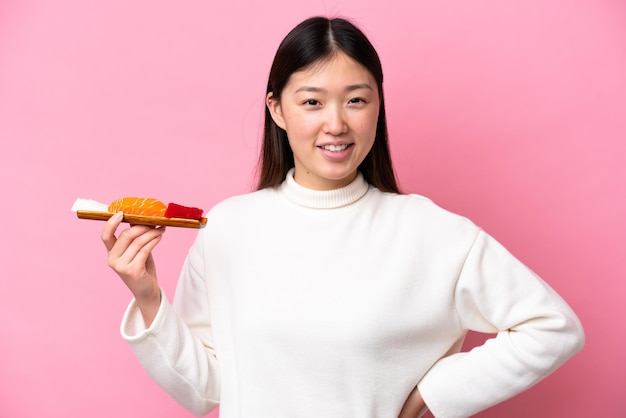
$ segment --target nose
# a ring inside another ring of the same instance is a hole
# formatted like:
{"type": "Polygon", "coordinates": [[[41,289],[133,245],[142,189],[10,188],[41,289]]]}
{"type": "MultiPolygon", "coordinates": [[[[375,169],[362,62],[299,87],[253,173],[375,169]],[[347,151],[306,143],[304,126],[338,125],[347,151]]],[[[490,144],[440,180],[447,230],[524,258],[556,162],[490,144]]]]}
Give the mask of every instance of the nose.
{"type": "Polygon", "coordinates": [[[343,109],[339,106],[328,106],[325,113],[324,128],[324,133],[330,135],[337,136],[347,132],[347,125],[343,109]]]}

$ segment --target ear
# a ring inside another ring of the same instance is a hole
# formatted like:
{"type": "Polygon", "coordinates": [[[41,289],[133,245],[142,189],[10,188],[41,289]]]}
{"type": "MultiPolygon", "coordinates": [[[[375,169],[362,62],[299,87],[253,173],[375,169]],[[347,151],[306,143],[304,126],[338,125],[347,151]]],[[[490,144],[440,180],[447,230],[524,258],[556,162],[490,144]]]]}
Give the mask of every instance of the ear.
{"type": "Polygon", "coordinates": [[[266,104],[273,120],[278,126],[284,130],[286,130],[286,126],[282,111],[282,107],[281,106],[280,101],[273,96],[273,92],[269,92],[266,97],[266,104]]]}

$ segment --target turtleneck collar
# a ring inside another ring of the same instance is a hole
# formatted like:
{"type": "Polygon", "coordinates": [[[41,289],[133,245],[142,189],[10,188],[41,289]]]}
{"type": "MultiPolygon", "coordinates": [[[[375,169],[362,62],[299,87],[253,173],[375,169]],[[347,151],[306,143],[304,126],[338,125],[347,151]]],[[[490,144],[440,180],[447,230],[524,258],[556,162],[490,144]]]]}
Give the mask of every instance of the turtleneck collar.
{"type": "Polygon", "coordinates": [[[348,185],[339,189],[327,190],[315,190],[304,187],[297,183],[294,178],[295,169],[293,168],[287,173],[285,181],[280,185],[280,190],[289,200],[298,205],[309,208],[318,209],[330,209],[337,208],[349,205],[361,199],[368,192],[369,186],[360,172],[354,181],[348,185]]]}

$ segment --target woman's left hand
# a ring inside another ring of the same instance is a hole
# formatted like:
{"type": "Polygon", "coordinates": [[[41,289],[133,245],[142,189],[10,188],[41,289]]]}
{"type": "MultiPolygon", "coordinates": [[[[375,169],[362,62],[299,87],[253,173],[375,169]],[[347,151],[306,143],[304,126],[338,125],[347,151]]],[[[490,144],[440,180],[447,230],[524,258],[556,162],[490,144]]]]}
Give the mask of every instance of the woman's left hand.
{"type": "Polygon", "coordinates": [[[421,416],[427,411],[427,407],[418,390],[416,386],[409,395],[404,404],[398,418],[416,418],[421,416]]]}

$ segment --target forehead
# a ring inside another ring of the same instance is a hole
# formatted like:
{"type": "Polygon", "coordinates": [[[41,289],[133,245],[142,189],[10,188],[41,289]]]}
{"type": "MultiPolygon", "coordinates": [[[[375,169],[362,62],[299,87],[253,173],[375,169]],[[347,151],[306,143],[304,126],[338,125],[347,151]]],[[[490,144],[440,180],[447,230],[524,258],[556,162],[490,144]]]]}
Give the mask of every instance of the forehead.
{"type": "Polygon", "coordinates": [[[371,72],[361,64],[344,53],[340,52],[325,59],[318,61],[303,69],[295,72],[290,77],[286,87],[297,89],[305,85],[310,85],[314,87],[331,87],[336,86],[340,87],[355,84],[368,84],[376,90],[377,84],[371,72]]]}

